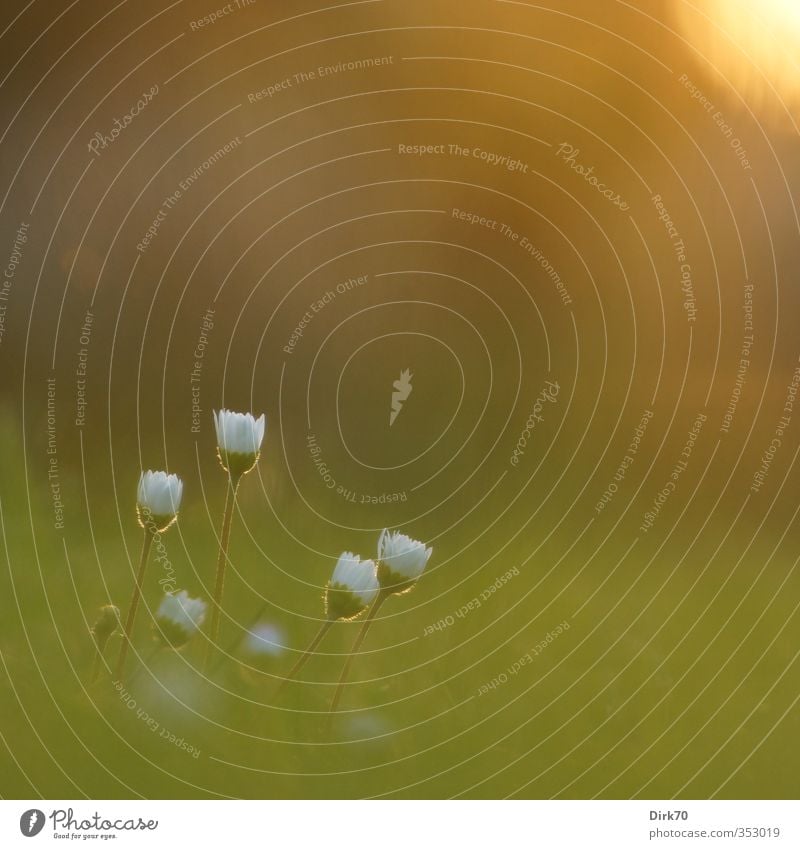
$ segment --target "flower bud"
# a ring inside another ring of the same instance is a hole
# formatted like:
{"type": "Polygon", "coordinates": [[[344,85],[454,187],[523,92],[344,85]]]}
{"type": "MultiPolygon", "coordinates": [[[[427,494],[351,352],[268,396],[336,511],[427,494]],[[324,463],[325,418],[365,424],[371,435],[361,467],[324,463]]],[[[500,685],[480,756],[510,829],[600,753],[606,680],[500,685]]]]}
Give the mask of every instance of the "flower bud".
{"type": "Polygon", "coordinates": [[[100,612],[98,618],[91,628],[91,632],[98,646],[104,646],[109,638],[113,635],[120,626],[120,609],[113,605],[105,605],[100,608],[100,612]]]}
{"type": "Polygon", "coordinates": [[[397,594],[410,590],[424,570],[431,555],[433,548],[425,548],[424,544],[396,531],[392,533],[385,529],[381,534],[378,544],[378,560],[377,577],[382,589],[387,592],[397,594]]]}
{"type": "Polygon", "coordinates": [[[185,589],[176,594],[167,593],[161,603],[155,616],[156,624],[156,635],[166,647],[178,649],[187,643],[201,627],[205,617],[206,609],[206,603],[199,599],[191,599],[185,589]]]}
{"type": "Polygon", "coordinates": [[[345,551],[339,558],[331,579],[326,586],[325,595],[325,608],[329,619],[341,619],[348,620],[357,616],[376,599],[379,589],[374,560],[367,560],[362,562],[359,556],[345,551]]]}
{"type": "Polygon", "coordinates": [[[233,477],[238,477],[250,471],[255,465],[259,457],[261,444],[265,433],[266,422],[264,413],[256,420],[251,413],[242,414],[223,409],[213,414],[218,446],[218,457],[223,467],[233,477]]]}
{"type": "Polygon", "coordinates": [[[161,471],[148,471],[141,474],[138,487],[137,510],[139,522],[142,527],[155,532],[161,532],[165,530],[176,520],[182,498],[183,484],[179,476],[161,471]]]}

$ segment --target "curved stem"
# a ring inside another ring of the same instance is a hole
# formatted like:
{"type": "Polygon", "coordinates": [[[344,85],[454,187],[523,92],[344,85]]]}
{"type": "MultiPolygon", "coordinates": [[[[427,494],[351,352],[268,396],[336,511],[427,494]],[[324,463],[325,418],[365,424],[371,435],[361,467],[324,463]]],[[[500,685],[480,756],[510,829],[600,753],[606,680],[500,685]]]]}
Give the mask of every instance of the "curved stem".
{"type": "Polygon", "coordinates": [[[90,684],[94,684],[99,676],[102,663],[103,663],[103,654],[107,640],[104,640],[102,645],[96,640],[94,641],[95,649],[89,682],[90,684]]]}
{"type": "Polygon", "coordinates": [[[381,590],[372,605],[360,629],[345,663],[329,709],[329,713],[336,711],[349,675],[349,671],[353,661],[358,652],[379,609],[389,594],[381,590]]]}
{"type": "Polygon", "coordinates": [[[110,635],[106,636],[101,639],[94,638],[94,631],[92,631],[93,639],[95,650],[91,669],[91,673],[89,681],[90,685],[96,682],[100,675],[102,666],[105,665],[108,672],[110,672],[110,668],[106,662],[104,657],[110,635]]]}
{"type": "Polygon", "coordinates": [[[127,652],[141,595],[142,586],[148,558],[153,539],[153,535],[149,530],[145,529],[140,561],[122,637],[116,670],[116,679],[122,681],[127,652]]]}
{"type": "Polygon", "coordinates": [[[217,562],[209,641],[207,645],[204,669],[207,673],[214,646],[218,640],[222,599],[224,587],[225,568],[227,563],[227,555],[234,507],[240,476],[230,475],[229,479],[220,538],[220,544],[217,562]]]}
{"type": "Polygon", "coordinates": [[[315,636],[305,651],[289,671],[274,693],[273,700],[279,696],[285,688],[294,678],[314,653],[316,649],[333,624],[335,620],[329,619],[324,622],[315,636]]]}

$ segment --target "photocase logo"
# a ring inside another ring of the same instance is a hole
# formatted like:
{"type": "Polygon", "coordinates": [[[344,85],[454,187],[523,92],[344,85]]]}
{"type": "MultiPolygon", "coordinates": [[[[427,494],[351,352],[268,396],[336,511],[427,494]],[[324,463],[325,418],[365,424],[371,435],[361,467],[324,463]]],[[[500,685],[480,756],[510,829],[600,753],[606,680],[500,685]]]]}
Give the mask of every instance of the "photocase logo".
{"type": "Polygon", "coordinates": [[[412,390],[411,378],[413,377],[408,368],[401,372],[399,379],[393,382],[393,387],[395,391],[392,394],[391,409],[389,423],[391,427],[402,409],[403,404],[408,398],[412,390]]]}
{"type": "Polygon", "coordinates": [[[20,829],[23,835],[30,837],[36,836],[43,829],[45,822],[45,815],[40,809],[31,809],[24,812],[20,819],[20,829]]]}

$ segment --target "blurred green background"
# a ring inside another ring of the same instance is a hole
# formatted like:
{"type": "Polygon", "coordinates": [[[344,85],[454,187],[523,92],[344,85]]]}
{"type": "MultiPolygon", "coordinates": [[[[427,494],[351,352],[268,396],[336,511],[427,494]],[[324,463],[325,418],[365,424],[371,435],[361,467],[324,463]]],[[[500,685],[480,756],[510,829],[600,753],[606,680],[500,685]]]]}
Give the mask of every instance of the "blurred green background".
{"type": "Polygon", "coordinates": [[[790,399],[798,363],[797,76],[786,56],[797,44],[797,13],[771,2],[756,23],[744,4],[651,3],[646,10],[615,3],[366,3],[329,7],[260,1],[201,28],[191,26],[213,8],[148,2],[109,12],[100,1],[69,9],[51,29],[35,15],[6,11],[2,167],[7,192],[0,214],[0,261],[19,249],[0,338],[0,492],[4,567],[0,572],[0,794],[20,798],[365,797],[783,798],[797,795],[798,671],[797,460],[800,414],[790,399]],[[206,633],[180,653],[153,653],[151,613],[158,605],[163,566],[151,558],[123,700],[106,675],[92,686],[90,627],[102,604],[127,605],[142,538],[134,512],[140,470],[167,468],[186,482],[180,520],[163,538],[178,586],[207,599],[211,590],[226,479],[216,460],[211,411],[221,406],[267,414],[267,435],[259,464],[240,486],[220,642],[235,649],[207,679],[199,673],[206,633]],[[429,569],[411,594],[387,601],[357,660],[339,712],[328,724],[327,705],[359,623],[336,624],[297,682],[276,700],[275,687],[320,626],[324,585],[343,549],[374,557],[379,531],[388,525],[434,546],[429,569]],[[86,148],[156,83],[159,93],[97,157],[86,148]],[[557,151],[563,144],[630,208],[614,206],[557,151]],[[642,524],[691,440],[692,453],[651,527],[642,524]],[[390,427],[392,384],[408,368],[413,391],[390,427]],[[297,81],[296,74],[373,57],[393,60],[297,81]],[[533,428],[526,424],[547,381],[560,385],[533,428]],[[781,441],[759,488],[751,488],[778,428],[781,441]],[[481,150],[522,162],[517,170],[486,164],[481,150]],[[404,154],[399,145],[443,145],[444,153],[404,154]],[[653,413],[635,455],[628,449],[646,412],[653,413]],[[682,264],[689,265],[694,321],[682,286],[682,264]],[[145,251],[138,247],[161,209],[164,219],[145,251]],[[256,652],[246,632],[255,622],[267,641],[256,652]],[[200,167],[199,175],[172,206],[165,202],[200,167]],[[680,237],[658,218],[658,194],[680,237]],[[700,414],[707,418],[695,441],[688,434],[700,414]],[[249,97],[288,78],[273,96],[249,97]],[[740,351],[752,333],[743,380],[740,351]],[[64,525],[52,502],[57,483],[64,525]]]}

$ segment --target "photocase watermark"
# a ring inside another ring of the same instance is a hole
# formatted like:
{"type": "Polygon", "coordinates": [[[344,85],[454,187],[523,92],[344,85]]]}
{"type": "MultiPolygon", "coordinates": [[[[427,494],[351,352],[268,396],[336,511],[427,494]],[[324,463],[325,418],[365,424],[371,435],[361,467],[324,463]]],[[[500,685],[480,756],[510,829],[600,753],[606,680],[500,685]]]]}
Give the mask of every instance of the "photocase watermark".
{"type": "Polygon", "coordinates": [[[467,224],[487,229],[498,233],[516,244],[533,258],[542,268],[554,284],[564,306],[570,305],[572,300],[561,277],[549,261],[542,253],[527,237],[519,233],[506,223],[471,211],[453,208],[451,212],[452,217],[467,224]]]}
{"type": "Polygon", "coordinates": [[[393,390],[391,400],[391,408],[389,418],[389,425],[392,426],[403,407],[404,402],[408,399],[412,391],[413,387],[411,383],[412,375],[409,369],[405,369],[400,374],[399,379],[393,382],[393,390]]]}
{"type": "Polygon", "coordinates": [[[97,131],[87,145],[88,150],[97,157],[101,157],[101,151],[105,150],[116,141],[119,136],[146,108],[159,93],[159,84],[154,84],[149,90],[144,92],[136,103],[121,119],[115,117],[113,128],[106,134],[97,131]]]}
{"type": "Polygon", "coordinates": [[[20,818],[20,830],[23,835],[30,837],[36,836],[42,829],[45,823],[45,817],[44,812],[38,809],[29,809],[22,814],[20,818]]]}
{"type": "Polygon", "coordinates": [[[749,490],[754,493],[758,493],[765,481],[772,463],[782,446],[785,434],[791,423],[794,405],[797,398],[798,389],[800,385],[800,364],[794,370],[792,378],[786,389],[786,394],[781,415],[775,428],[773,436],[767,448],[762,455],[760,466],[755,473],[749,490]]]}
{"type": "Polygon", "coordinates": [[[193,32],[212,25],[218,21],[237,11],[255,5],[256,0],[233,0],[233,1],[201,18],[190,21],[189,28],[193,32]]]}
{"type": "Polygon", "coordinates": [[[699,87],[692,82],[684,72],[678,79],[683,86],[711,117],[713,121],[734,152],[743,170],[753,170],[749,161],[748,154],[740,139],[735,133],[733,126],[729,124],[721,111],[716,108],[713,102],[708,99],[699,87]]]}
{"type": "Polygon", "coordinates": [[[53,838],[58,839],[82,840],[93,839],[109,840],[118,837],[115,832],[134,831],[155,831],[159,824],[159,820],[145,820],[140,817],[135,818],[106,818],[96,811],[89,817],[77,818],[74,809],[70,807],[66,809],[54,809],[47,817],[41,809],[29,809],[20,816],[20,832],[27,837],[33,837],[39,834],[45,826],[47,818],[51,820],[53,838]]]}
{"type": "Polygon", "coordinates": [[[433,156],[448,156],[474,159],[489,166],[503,168],[510,172],[528,174],[530,169],[529,163],[506,154],[488,150],[478,147],[463,146],[457,143],[438,143],[398,144],[398,154],[420,157],[433,156]]]}
{"type": "Polygon", "coordinates": [[[87,401],[86,396],[86,386],[89,348],[93,328],[94,316],[92,310],[87,310],[84,317],[84,321],[80,331],[79,343],[80,347],[77,356],[77,364],[75,372],[76,378],[76,406],[75,425],[80,428],[85,425],[87,401]]]}
{"type": "Polygon", "coordinates": [[[544,422],[543,411],[546,403],[556,403],[560,388],[559,383],[547,380],[536,400],[522,432],[513,451],[509,461],[512,466],[516,467],[519,463],[520,458],[524,455],[529,439],[537,424],[544,422]]]}
{"type": "Polygon", "coordinates": [[[191,433],[201,433],[202,409],[200,399],[200,384],[206,349],[209,343],[209,336],[214,327],[215,315],[215,310],[209,306],[202,318],[197,343],[193,352],[193,365],[189,380],[191,397],[191,433]]]}
{"type": "Polygon", "coordinates": [[[28,234],[29,224],[23,221],[19,226],[16,232],[11,253],[9,257],[0,282],[0,343],[1,345],[6,331],[6,320],[8,304],[19,264],[22,258],[24,246],[28,240],[28,234]]]}
{"type": "Polygon", "coordinates": [[[656,209],[660,221],[664,224],[668,235],[671,239],[676,261],[679,265],[680,281],[680,286],[683,297],[683,307],[686,312],[687,323],[695,323],[697,312],[692,277],[692,269],[688,260],[684,241],[681,237],[679,232],[663,202],[660,194],[655,194],[651,199],[656,209]]]}
{"type": "Polygon", "coordinates": [[[193,172],[180,181],[176,189],[164,199],[161,206],[142,239],[137,245],[138,252],[144,254],[158,233],[161,226],[168,216],[170,211],[177,205],[186,192],[214,165],[242,144],[241,138],[237,136],[216,151],[199,165],[193,172]]]}
{"type": "Polygon", "coordinates": [[[754,285],[745,281],[743,296],[743,336],[734,384],[729,402],[723,415],[722,423],[720,427],[720,433],[728,433],[733,422],[734,416],[744,387],[751,362],[751,349],[754,343],[753,324],[753,299],[754,285]]]}
{"type": "Polygon", "coordinates": [[[570,623],[566,620],[553,629],[529,651],[520,657],[504,671],[490,681],[483,684],[477,691],[477,696],[482,696],[506,683],[520,672],[522,668],[530,664],[562,634],[569,630],[570,623]]]}
{"type": "Polygon", "coordinates": [[[57,445],[56,422],[56,377],[46,378],[47,385],[46,396],[47,407],[46,412],[46,452],[48,461],[47,470],[47,478],[51,497],[54,519],[54,529],[59,530],[64,530],[64,505],[62,499],[57,445]]]}
{"type": "Polygon", "coordinates": [[[423,636],[427,636],[437,631],[442,631],[454,624],[456,618],[463,619],[471,612],[478,609],[486,601],[513,578],[519,575],[519,567],[512,567],[474,598],[460,607],[456,612],[445,617],[430,625],[426,626],[423,632],[423,636]]]}
{"type": "Polygon", "coordinates": [[[134,697],[125,689],[123,683],[117,680],[113,682],[121,700],[129,710],[133,711],[136,715],[153,733],[157,733],[160,738],[184,751],[195,759],[199,758],[200,752],[199,748],[194,747],[165,728],[153,717],[141,707],[137,703],[134,697]]]}
{"type": "Polygon", "coordinates": [[[341,498],[351,503],[368,504],[380,504],[405,502],[409,499],[406,490],[393,492],[371,493],[362,492],[348,488],[337,482],[330,468],[323,459],[321,447],[314,433],[309,433],[306,438],[307,448],[317,471],[326,489],[333,490],[341,498]]]}
{"type": "Polygon", "coordinates": [[[163,541],[163,534],[153,519],[152,513],[148,510],[141,510],[140,517],[145,529],[152,535],[152,544],[156,552],[155,560],[162,566],[165,574],[160,578],[158,582],[162,587],[164,593],[174,593],[177,589],[175,578],[175,572],[169,559],[166,548],[163,541]]]}
{"type": "Polygon", "coordinates": [[[622,199],[620,195],[612,189],[607,187],[605,183],[600,182],[594,173],[594,166],[583,166],[577,161],[581,150],[566,142],[562,142],[554,153],[560,159],[592,186],[604,197],[615,206],[624,211],[630,208],[628,203],[622,199]]]}
{"type": "Polygon", "coordinates": [[[595,511],[599,514],[612,499],[626,476],[628,468],[633,464],[648,425],[654,414],[650,410],[646,409],[634,431],[626,452],[615,473],[595,507],[595,511]]]}
{"type": "Polygon", "coordinates": [[[368,282],[369,276],[365,274],[357,277],[351,277],[337,284],[334,289],[326,290],[323,295],[313,301],[308,307],[290,335],[282,350],[290,356],[303,337],[313,319],[327,306],[335,300],[337,296],[361,287],[368,282]]]}
{"type": "Polygon", "coordinates": [[[678,459],[671,470],[668,480],[654,498],[652,506],[644,515],[639,530],[645,533],[654,525],[663,507],[675,491],[681,477],[688,467],[698,437],[708,417],[703,413],[698,413],[687,435],[686,441],[678,459]]]}
{"type": "Polygon", "coordinates": [[[343,61],[330,65],[324,65],[298,72],[282,78],[271,83],[258,91],[249,93],[247,97],[248,103],[254,104],[264,99],[270,99],[276,94],[310,82],[344,73],[381,67],[394,64],[394,55],[389,55],[374,57],[367,57],[349,61],[343,61]]]}

